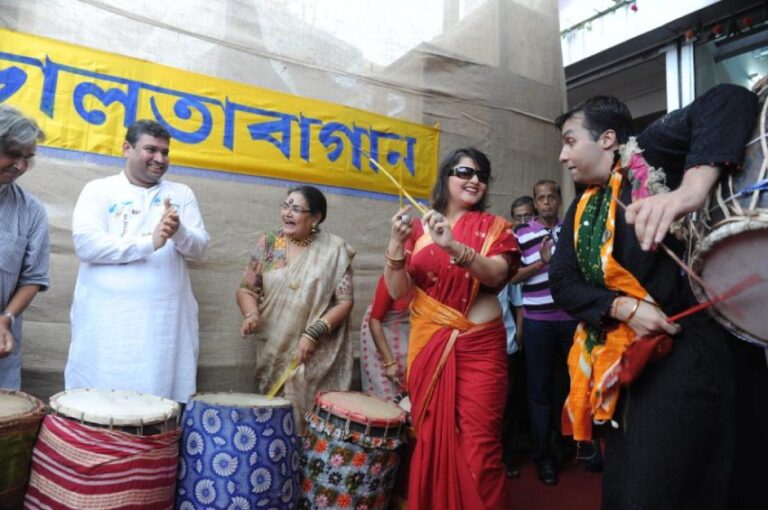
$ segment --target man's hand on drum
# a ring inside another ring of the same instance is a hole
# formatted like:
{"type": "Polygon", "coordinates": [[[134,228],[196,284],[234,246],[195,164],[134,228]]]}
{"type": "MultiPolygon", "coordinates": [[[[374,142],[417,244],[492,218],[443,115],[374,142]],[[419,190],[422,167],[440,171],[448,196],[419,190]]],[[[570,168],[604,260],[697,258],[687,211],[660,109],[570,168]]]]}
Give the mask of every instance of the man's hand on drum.
{"type": "Polygon", "coordinates": [[[316,346],[316,342],[311,340],[305,336],[302,336],[299,341],[298,349],[294,358],[296,360],[300,363],[307,363],[313,354],[315,350],[316,346]]]}
{"type": "Polygon", "coordinates": [[[6,324],[7,318],[4,316],[0,318],[0,359],[8,355],[12,352],[14,345],[14,338],[12,333],[10,329],[10,324],[6,324]]]}
{"type": "Polygon", "coordinates": [[[634,202],[628,206],[625,215],[627,223],[634,224],[637,237],[643,250],[648,251],[663,241],[673,221],[700,208],[720,175],[720,168],[705,165],[701,165],[686,171],[681,184],[677,189],[668,193],[662,193],[634,202]]]}
{"type": "Polygon", "coordinates": [[[431,238],[435,244],[444,249],[449,248],[453,242],[453,238],[450,223],[442,214],[434,210],[429,210],[424,217],[431,238]]]}

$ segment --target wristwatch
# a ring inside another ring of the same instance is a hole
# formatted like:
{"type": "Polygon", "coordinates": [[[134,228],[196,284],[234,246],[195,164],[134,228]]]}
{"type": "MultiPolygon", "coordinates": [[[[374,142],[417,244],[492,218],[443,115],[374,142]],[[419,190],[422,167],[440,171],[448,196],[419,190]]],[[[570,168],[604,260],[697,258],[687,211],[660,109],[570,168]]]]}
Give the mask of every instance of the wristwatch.
{"type": "Polygon", "coordinates": [[[2,314],[2,315],[9,318],[11,328],[14,324],[16,319],[16,316],[11,312],[6,312],[2,314]]]}

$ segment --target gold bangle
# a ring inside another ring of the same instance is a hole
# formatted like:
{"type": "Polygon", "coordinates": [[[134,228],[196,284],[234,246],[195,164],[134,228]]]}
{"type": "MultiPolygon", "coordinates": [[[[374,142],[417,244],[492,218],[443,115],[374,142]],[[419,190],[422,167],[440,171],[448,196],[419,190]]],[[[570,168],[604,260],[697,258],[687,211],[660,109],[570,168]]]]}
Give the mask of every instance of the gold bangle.
{"type": "Polygon", "coordinates": [[[317,340],[313,338],[309,335],[305,333],[303,333],[300,338],[305,338],[311,341],[313,345],[317,346],[317,340]]]}
{"type": "Polygon", "coordinates": [[[635,305],[627,317],[627,318],[623,321],[627,323],[633,318],[637,311],[640,305],[641,300],[636,298],[636,302],[635,305]]]}
{"type": "Polygon", "coordinates": [[[331,323],[327,320],[321,317],[321,318],[318,319],[318,321],[324,324],[326,328],[326,330],[325,334],[327,334],[331,332],[332,328],[331,323]]]}
{"type": "Polygon", "coordinates": [[[405,262],[406,258],[404,253],[403,256],[399,258],[394,257],[390,255],[388,250],[385,250],[385,257],[386,259],[396,263],[399,262],[405,262]]]}
{"type": "Polygon", "coordinates": [[[401,260],[400,262],[394,262],[388,259],[385,262],[388,268],[393,269],[398,272],[400,269],[405,269],[405,260],[401,260]]]}
{"type": "Polygon", "coordinates": [[[390,362],[382,364],[383,368],[388,368],[396,364],[396,362],[395,360],[391,360],[390,362]]]}
{"type": "Polygon", "coordinates": [[[246,314],[242,317],[245,319],[247,319],[257,314],[257,312],[251,312],[246,314]]]}

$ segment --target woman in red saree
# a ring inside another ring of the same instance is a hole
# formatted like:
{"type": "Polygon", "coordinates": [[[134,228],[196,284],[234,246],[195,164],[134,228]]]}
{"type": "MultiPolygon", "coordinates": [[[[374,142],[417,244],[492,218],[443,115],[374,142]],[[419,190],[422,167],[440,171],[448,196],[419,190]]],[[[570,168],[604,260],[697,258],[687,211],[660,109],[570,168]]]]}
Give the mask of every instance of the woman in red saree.
{"type": "Polygon", "coordinates": [[[413,419],[417,440],[410,466],[408,508],[421,510],[502,509],[507,507],[504,469],[501,460],[501,425],[506,396],[506,335],[496,294],[514,273],[519,265],[519,250],[507,220],[484,212],[491,168],[488,158],[475,148],[455,150],[440,166],[438,179],[432,194],[432,208],[421,221],[410,222],[408,206],[392,218],[392,232],[386,255],[385,280],[392,298],[398,298],[413,290],[407,372],[413,419]]]}

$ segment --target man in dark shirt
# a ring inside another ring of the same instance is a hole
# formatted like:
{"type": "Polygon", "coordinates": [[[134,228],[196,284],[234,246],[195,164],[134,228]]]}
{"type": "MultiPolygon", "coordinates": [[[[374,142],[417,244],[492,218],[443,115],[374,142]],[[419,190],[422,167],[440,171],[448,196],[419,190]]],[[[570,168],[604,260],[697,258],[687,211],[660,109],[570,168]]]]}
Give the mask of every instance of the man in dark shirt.
{"type": "MultiPolygon", "coordinates": [[[[556,123],[561,132],[563,145],[560,158],[577,183],[588,187],[569,209],[550,268],[551,290],[556,303],[581,321],[569,359],[572,387],[567,406],[576,439],[590,439],[592,421],[605,423],[606,454],[602,504],[605,509],[633,509],[736,508],[758,494],[758,484],[744,484],[746,462],[736,447],[742,434],[753,442],[753,461],[764,467],[754,472],[766,472],[765,424],[743,424],[736,420],[733,397],[742,390],[733,383],[744,359],[764,359],[758,348],[736,340],[704,312],[671,324],[666,318],[695,304],[695,299],[678,266],[662,251],[653,249],[662,241],[680,254],[684,245],[668,233],[672,222],[701,207],[722,172],[737,171],[757,114],[757,96],[739,86],[717,86],[685,108],[660,119],[632,139],[632,118],[626,106],[614,98],[600,96],[561,116],[556,123]],[[674,337],[672,352],[658,363],[650,363],[630,387],[620,389],[610,381],[624,348],[636,337],[670,334],[674,337]],[[614,198],[629,205],[625,213],[614,198]],[[573,382],[581,378],[589,382],[582,387],[573,382]],[[664,179],[672,191],[664,190],[664,179]]],[[[761,381],[767,388],[768,372],[752,365],[753,382],[761,381]]],[[[765,407],[765,400],[752,405],[765,407]]]]}

